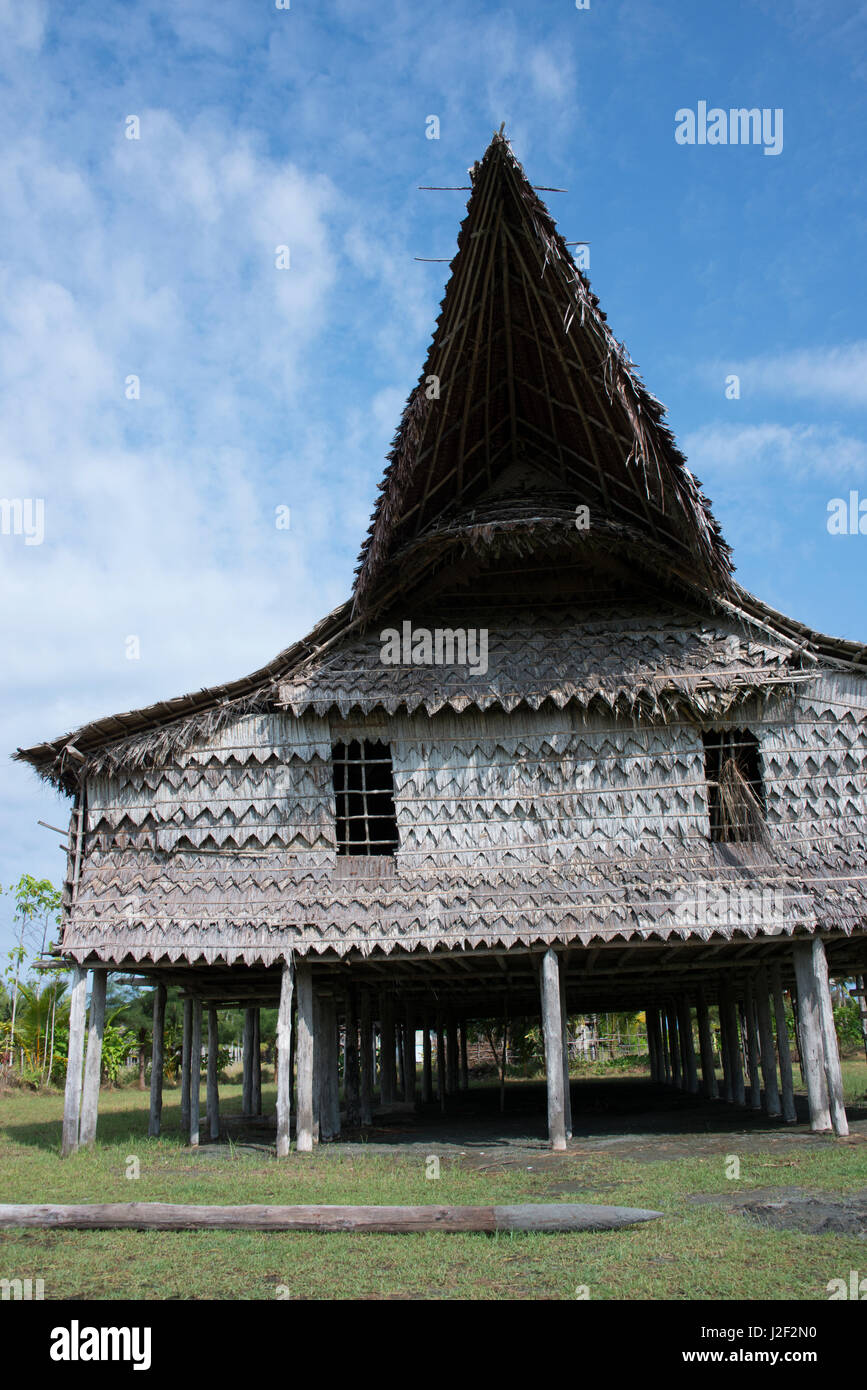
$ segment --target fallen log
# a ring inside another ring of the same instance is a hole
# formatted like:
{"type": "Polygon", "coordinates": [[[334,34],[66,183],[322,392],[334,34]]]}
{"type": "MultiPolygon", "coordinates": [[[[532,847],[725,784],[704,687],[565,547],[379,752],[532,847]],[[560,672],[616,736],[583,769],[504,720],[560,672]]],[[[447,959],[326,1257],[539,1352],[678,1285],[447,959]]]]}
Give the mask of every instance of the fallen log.
{"type": "Polygon", "coordinates": [[[659,1218],[663,1213],[648,1210],[587,1204],[530,1204],[506,1206],[343,1206],[339,1205],[279,1206],[257,1205],[228,1206],[151,1203],[108,1203],[72,1205],[0,1204],[0,1230],[22,1228],[85,1230],[231,1230],[406,1233],[415,1231],[542,1232],[595,1231],[613,1229],[659,1218]]]}

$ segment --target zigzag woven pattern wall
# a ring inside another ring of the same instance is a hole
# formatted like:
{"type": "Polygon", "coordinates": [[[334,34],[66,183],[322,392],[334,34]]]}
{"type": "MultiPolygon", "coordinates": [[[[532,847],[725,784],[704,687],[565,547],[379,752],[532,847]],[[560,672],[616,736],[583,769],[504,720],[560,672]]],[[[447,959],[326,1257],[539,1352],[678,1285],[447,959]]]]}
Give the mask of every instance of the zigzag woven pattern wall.
{"type": "Polygon", "coordinates": [[[338,721],[278,714],[247,716],[159,765],[92,779],[88,791],[87,851],[77,901],[63,944],[75,954],[96,943],[107,958],[275,959],[287,946],[314,951],[606,938],[641,935],[731,934],[735,924],[683,919],[683,902],[697,901],[708,883],[774,889],[779,918],[769,923],[741,913],[736,929],[779,931],[820,920],[849,928],[865,920],[865,768],[867,764],[867,691],[857,679],[833,675],[818,678],[798,694],[745,704],[727,722],[756,729],[762,746],[769,831],[767,847],[711,845],[701,735],[691,720],[653,725],[580,710],[441,713],[338,721]],[[332,740],[354,735],[386,739],[392,746],[400,849],[394,859],[337,860],[330,753],[332,740]]]}

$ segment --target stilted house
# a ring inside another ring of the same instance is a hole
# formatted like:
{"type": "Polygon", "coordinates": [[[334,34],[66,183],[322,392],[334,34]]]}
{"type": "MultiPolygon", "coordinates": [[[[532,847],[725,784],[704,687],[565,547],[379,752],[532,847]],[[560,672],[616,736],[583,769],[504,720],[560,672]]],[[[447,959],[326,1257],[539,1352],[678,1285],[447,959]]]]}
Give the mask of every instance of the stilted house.
{"type": "Polygon", "coordinates": [[[241,680],[96,722],[18,754],[74,799],[60,956],[74,971],[63,1151],[93,1141],[106,973],[131,971],[156,983],[151,1133],[160,1132],[164,987],[180,986],[185,998],[184,1102],[191,1143],[198,1143],[200,1071],[207,1042],[209,1132],[218,1133],[215,1057],[220,1008],[247,1008],[246,1106],[255,1110],[258,1008],[279,1005],[277,1152],[338,1136],[342,1123],[367,1124],[376,1103],[432,1098],[434,1065],[444,1100],[466,1082],[466,1026],[475,1019],[537,1016],[544,1026],[550,1144],[562,1149],[572,1128],[564,1030],[566,1015],[644,1009],[653,1078],[717,1095],[708,1006],[720,1006],[723,1099],[795,1118],[783,991],[793,991],[813,1128],[847,1131],[828,980],[867,969],[867,647],[822,635],[772,610],[740,587],[710,505],[548,213],[501,134],[478,163],[431,349],[398,428],[349,600],[268,665],[241,680]],[[92,972],[90,1040],[84,1065],[86,973],[92,972]]]}

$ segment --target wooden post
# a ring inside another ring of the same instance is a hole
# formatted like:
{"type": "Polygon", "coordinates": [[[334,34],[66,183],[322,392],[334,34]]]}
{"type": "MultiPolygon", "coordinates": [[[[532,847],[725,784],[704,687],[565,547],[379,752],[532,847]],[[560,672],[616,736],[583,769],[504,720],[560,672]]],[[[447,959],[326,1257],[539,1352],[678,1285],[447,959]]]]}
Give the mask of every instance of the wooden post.
{"type": "Polygon", "coordinates": [[[563,1072],[564,1100],[564,1115],[566,1138],[571,1139],[572,1133],[571,1086],[569,1063],[568,1036],[568,1018],[566,994],[566,962],[564,956],[558,956],[560,1001],[561,1031],[562,1029],[561,1045],[563,1072]]]}
{"type": "Polygon", "coordinates": [[[665,1009],[661,1007],[658,1013],[660,1033],[660,1048],[663,1085],[672,1085],[671,1058],[668,1035],[668,1017],[665,1009]]]}
{"type": "Polygon", "coordinates": [[[346,1008],[344,1038],[344,1094],[347,1124],[350,1129],[357,1129],[361,1122],[357,995],[355,985],[349,984],[346,993],[346,1008]]]}
{"type": "Polygon", "coordinates": [[[189,1142],[191,1147],[198,1147],[200,1140],[201,1059],[202,1047],[202,1000],[195,997],[192,1001],[192,1020],[190,1066],[190,1127],[189,1142]]]}
{"type": "Polygon", "coordinates": [[[680,1048],[678,1034],[676,1011],[672,1003],[668,1003],[666,1007],[666,1015],[672,1084],[677,1087],[682,1087],[682,1077],[680,1059],[680,1048]]]}
{"type": "MultiPolygon", "coordinates": [[[[297,997],[294,986],[295,973],[293,957],[293,989],[292,1012],[289,1064],[289,1074],[290,1096],[289,1104],[290,1114],[297,1113],[297,1100],[295,1092],[296,1059],[297,1041],[297,997]]],[[[277,1080],[277,1054],[275,1045],[275,1083],[277,1080]]]]}
{"type": "Polygon", "coordinates": [[[746,1088],[743,1082],[743,1066],[741,1046],[741,1027],[739,1027],[738,1002],[731,990],[726,990],[725,995],[725,1039],[727,1037],[729,1066],[731,1071],[732,1101],[736,1105],[746,1105],[746,1088]]]}
{"type": "Polygon", "coordinates": [[[407,1003],[404,1024],[404,1048],[405,1056],[404,1079],[404,1101],[414,1106],[416,1099],[416,1024],[414,1005],[407,1003]]]}
{"type": "Polygon", "coordinates": [[[694,1044],[691,1010],[688,999],[682,995],[678,1003],[678,1021],[682,1047],[684,1070],[684,1080],[685,1088],[692,1094],[699,1094],[699,1085],[694,1044]]]}
{"type": "Polygon", "coordinates": [[[437,1043],[437,1091],[441,1112],[446,1113],[446,1067],[444,1022],[442,1014],[438,1014],[436,1023],[437,1043]]]}
{"type": "Polygon", "coordinates": [[[75,964],[71,970],[68,1056],[65,1089],[62,1136],[61,1155],[68,1156],[78,1149],[84,1045],[87,969],[75,964]]]}
{"type": "Polygon", "coordinates": [[[767,970],[762,966],[757,972],[755,980],[757,1021],[758,1025],[762,1076],[764,1087],[763,1105],[766,1114],[775,1117],[781,1115],[781,1103],[777,1077],[776,1057],[769,999],[769,983],[767,970]]]}
{"type": "Polygon", "coordinates": [[[754,1110],[762,1110],[760,1071],[760,1054],[758,1024],[753,981],[751,977],[747,977],[745,984],[744,1010],[749,1079],[750,1107],[754,1110]]]}
{"type": "Polygon", "coordinates": [[[833,1004],[831,996],[827,958],[823,941],[815,935],[812,940],[812,955],[813,973],[816,981],[824,1056],[824,1066],[830,1111],[834,1132],[839,1136],[848,1136],[849,1129],[844,1102],[843,1084],[838,1041],[833,1015],[833,1004]]]}
{"type": "Polygon", "coordinates": [[[149,1137],[160,1137],[163,1090],[165,1019],[167,992],[164,984],[158,983],[154,989],[153,1010],[153,1036],[150,1093],[149,1127],[148,1131],[149,1137]]]}
{"type": "Polygon", "coordinates": [[[653,1035],[653,1027],[651,1019],[651,1010],[645,1007],[645,1027],[650,1076],[651,1081],[656,1081],[656,1068],[655,1047],[653,1035]]]}
{"type": "Polygon", "coordinates": [[[360,1121],[364,1127],[372,1124],[373,1068],[373,1035],[370,994],[368,988],[363,986],[360,997],[360,1031],[361,1035],[360,1068],[360,1121]]]}
{"type": "Polygon", "coordinates": [[[209,1004],[208,1014],[206,1095],[208,1130],[210,1140],[218,1140],[220,1135],[218,1072],[219,1034],[217,1008],[209,1004]]]}
{"type": "Polygon", "coordinates": [[[555,1150],[565,1150],[567,1146],[566,1135],[563,1056],[562,1038],[563,1034],[560,1001],[560,986],[558,958],[554,950],[549,948],[542,957],[541,972],[541,997],[546,1069],[549,1144],[555,1150]]]}
{"type": "Polygon", "coordinates": [[[381,1101],[383,1105],[391,1105],[395,1099],[395,1065],[396,1051],[393,1006],[392,997],[383,991],[380,1000],[381,1040],[380,1055],[381,1101]]]}
{"type": "Polygon", "coordinates": [[[425,1014],[423,1032],[423,1058],[422,1081],[422,1100],[425,1105],[433,1101],[432,1063],[431,1030],[429,1016],[425,1014]]]}
{"type": "Polygon", "coordinates": [[[665,1070],[663,1050],[662,1028],[659,1007],[653,1007],[650,1011],[648,1016],[650,1025],[649,1036],[652,1040],[653,1050],[653,1068],[652,1077],[657,1084],[665,1084],[665,1070]]]}
{"type": "Polygon", "coordinates": [[[252,1007],[246,1007],[244,1014],[243,1045],[242,1115],[249,1117],[254,1114],[253,1083],[254,1015],[256,1010],[252,1007]]]}
{"type": "Polygon", "coordinates": [[[182,1132],[189,1140],[190,1128],[191,1064],[192,1028],[192,999],[189,995],[183,999],[183,1021],[181,1071],[181,1118],[182,1132]]]}
{"type": "Polygon", "coordinates": [[[277,1158],[286,1157],[290,1151],[291,1089],[291,1067],[290,1062],[294,981],[293,963],[291,957],[283,961],[276,1031],[277,1087],[276,1115],[277,1121],[276,1152],[277,1158]]]}
{"type": "Polygon", "coordinates": [[[807,1091],[812,1131],[826,1132],[832,1129],[832,1124],[824,1061],[824,1046],[819,997],[819,986],[816,977],[811,941],[797,941],[792,948],[796,975],[802,1063],[807,1091]]]}
{"type": "Polygon", "coordinates": [[[87,1045],[81,1106],[79,1144],[91,1148],[95,1142],[101,1072],[102,1045],[104,1030],[107,971],[101,969],[92,971],[92,984],[87,1045]]]}
{"type": "Polygon", "coordinates": [[[261,1057],[260,1016],[260,1007],[255,1007],[253,1011],[252,1077],[252,1115],[259,1118],[262,1114],[261,1057]]]}
{"type": "Polygon", "coordinates": [[[460,1089],[465,1092],[469,1087],[467,1020],[465,1017],[460,1020],[460,1089]]]}
{"type": "Polygon", "coordinates": [[[734,1103],[734,1092],[732,1070],[732,1053],[729,1037],[729,1024],[727,1008],[727,991],[722,987],[718,993],[718,1011],[720,1031],[720,1046],[723,1077],[722,1097],[728,1103],[734,1103]]]}
{"type": "Polygon", "coordinates": [[[319,1132],[320,1142],[336,1139],[340,1134],[338,1025],[335,1004],[332,997],[323,994],[319,1000],[318,1028],[315,1045],[318,1062],[317,1067],[319,1079],[319,1132]]]}
{"type": "Polygon", "coordinates": [[[699,985],[697,994],[696,1015],[698,1025],[702,1080],[701,1092],[706,1099],[715,1099],[717,1095],[717,1088],[714,1061],[714,1052],[707,1001],[703,988],[699,985]]]}
{"type": "Polygon", "coordinates": [[[453,1095],[458,1092],[458,1078],[459,1072],[458,1057],[457,1022],[453,1011],[449,1010],[447,1017],[446,1044],[446,1086],[448,1094],[453,1095]]]}
{"type": "Polygon", "coordinates": [[[745,1106],[745,1086],[743,1064],[743,1048],[740,1027],[740,1016],[739,999],[732,997],[730,1003],[730,1026],[729,1030],[733,1055],[733,1081],[734,1103],[740,1106],[745,1106]]]}
{"type": "Polygon", "coordinates": [[[865,1052],[865,1056],[867,1056],[867,983],[867,975],[856,976],[856,985],[860,1024],[865,1052]]]}
{"type": "Polygon", "coordinates": [[[402,1020],[396,1020],[395,1025],[396,1050],[397,1054],[397,1093],[401,1098],[405,1098],[406,1088],[406,1059],[405,1030],[402,1020]]]}
{"type": "Polygon", "coordinates": [[[797,1114],[794,1096],[793,1074],[785,1004],[783,995],[781,971],[779,965],[772,965],[771,976],[777,1037],[777,1052],[779,1057],[783,1118],[788,1123],[796,1122],[797,1114]]]}
{"type": "Polygon", "coordinates": [[[314,1106],[314,1022],[312,968],[306,960],[299,960],[296,969],[298,998],[297,1021],[298,1034],[297,1045],[297,1106],[296,1147],[298,1152],[312,1152],[313,1146],[314,1106]]]}

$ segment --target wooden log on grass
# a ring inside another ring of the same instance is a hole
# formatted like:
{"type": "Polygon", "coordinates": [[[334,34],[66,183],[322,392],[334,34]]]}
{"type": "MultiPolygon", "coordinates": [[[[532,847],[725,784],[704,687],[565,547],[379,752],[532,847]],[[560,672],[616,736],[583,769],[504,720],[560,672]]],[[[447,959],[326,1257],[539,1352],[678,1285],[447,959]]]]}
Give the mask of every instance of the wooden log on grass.
{"type": "Polygon", "coordinates": [[[458,1232],[568,1232],[616,1229],[660,1218],[664,1213],[650,1210],[588,1204],[548,1203],[502,1206],[344,1206],[336,1205],[280,1206],[253,1205],[237,1206],[191,1205],[139,1202],[72,1205],[0,1205],[0,1229],[147,1230],[231,1230],[399,1233],[433,1231],[458,1232]]]}

